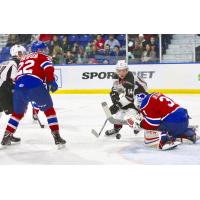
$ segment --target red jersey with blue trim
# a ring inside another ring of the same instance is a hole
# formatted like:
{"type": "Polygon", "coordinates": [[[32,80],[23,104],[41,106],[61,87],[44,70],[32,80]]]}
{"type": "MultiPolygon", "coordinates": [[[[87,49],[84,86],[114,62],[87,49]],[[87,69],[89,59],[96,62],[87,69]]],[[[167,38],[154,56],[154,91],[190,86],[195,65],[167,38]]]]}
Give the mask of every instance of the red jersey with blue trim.
{"type": "Polygon", "coordinates": [[[30,53],[30,54],[23,56],[19,63],[18,72],[16,79],[17,80],[21,77],[25,75],[33,76],[34,77],[39,79],[44,82],[50,82],[54,81],[54,67],[52,61],[50,57],[45,55],[41,53],[30,53]]]}
{"type": "Polygon", "coordinates": [[[142,102],[142,103],[140,107],[141,113],[143,114],[144,118],[141,122],[140,126],[145,129],[149,130],[153,130],[157,129],[161,122],[163,120],[170,114],[177,110],[180,106],[171,99],[160,93],[151,93],[153,94],[148,94],[142,102]]]}

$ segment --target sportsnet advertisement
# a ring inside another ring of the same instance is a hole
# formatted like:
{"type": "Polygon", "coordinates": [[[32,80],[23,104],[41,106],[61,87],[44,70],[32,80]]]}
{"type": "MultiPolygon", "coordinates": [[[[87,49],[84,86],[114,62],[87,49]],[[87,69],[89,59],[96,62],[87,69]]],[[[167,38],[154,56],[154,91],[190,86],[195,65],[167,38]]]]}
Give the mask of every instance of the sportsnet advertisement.
{"type": "MultiPolygon", "coordinates": [[[[142,78],[147,82],[149,90],[157,90],[168,93],[199,93],[199,84],[200,64],[150,64],[146,65],[130,65],[129,70],[135,72],[138,76],[142,78]]],[[[57,66],[55,71],[58,84],[60,89],[59,89],[58,93],[108,93],[113,84],[112,75],[115,70],[115,65],[79,65],[77,66],[57,66]]]]}

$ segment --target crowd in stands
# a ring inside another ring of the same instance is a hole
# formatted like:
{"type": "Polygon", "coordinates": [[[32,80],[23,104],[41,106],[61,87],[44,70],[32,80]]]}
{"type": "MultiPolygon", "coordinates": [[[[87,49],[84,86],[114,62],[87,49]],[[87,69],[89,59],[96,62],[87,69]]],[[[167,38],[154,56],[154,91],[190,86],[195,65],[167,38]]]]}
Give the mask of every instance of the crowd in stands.
{"type": "Polygon", "coordinates": [[[37,40],[44,41],[47,45],[49,50],[48,54],[52,57],[54,64],[116,64],[118,60],[125,59],[126,57],[126,34],[95,34],[97,35],[91,34],[73,34],[75,35],[69,34],[65,35],[55,34],[42,34],[38,35],[24,34],[10,34],[8,37],[8,41],[6,47],[3,48],[0,57],[0,62],[2,58],[2,55],[7,58],[9,55],[9,48],[15,44],[20,44],[25,46],[30,51],[31,43],[37,40]]]}
{"type": "Polygon", "coordinates": [[[154,34],[129,34],[128,37],[128,56],[129,62],[130,64],[135,63],[154,63],[159,61],[159,36],[154,34]]]}

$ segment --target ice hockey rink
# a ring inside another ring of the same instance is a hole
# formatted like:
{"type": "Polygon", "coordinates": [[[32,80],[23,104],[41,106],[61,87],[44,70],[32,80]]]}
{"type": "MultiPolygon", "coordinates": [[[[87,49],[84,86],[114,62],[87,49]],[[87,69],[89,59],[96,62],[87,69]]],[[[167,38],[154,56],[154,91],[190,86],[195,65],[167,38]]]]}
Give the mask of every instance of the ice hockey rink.
{"type": "MultiPolygon", "coordinates": [[[[111,103],[108,95],[53,95],[54,103],[59,121],[61,134],[67,141],[66,148],[58,150],[54,144],[43,113],[38,114],[41,120],[45,125],[45,129],[41,129],[37,123],[32,121],[31,106],[29,108],[17,131],[16,136],[20,136],[22,140],[20,144],[13,145],[5,149],[0,150],[0,164],[4,165],[5,164],[151,164],[155,165],[168,164],[200,164],[200,142],[194,145],[192,144],[185,144],[179,145],[176,149],[169,151],[162,151],[145,146],[143,142],[143,135],[139,133],[136,137],[127,125],[121,131],[122,138],[119,140],[113,137],[105,137],[103,132],[101,136],[98,138],[91,134],[91,129],[93,128],[99,131],[105,119],[105,115],[101,107],[101,102],[106,101],[110,104],[111,103]]],[[[200,125],[200,116],[199,109],[200,95],[183,95],[168,95],[181,105],[188,109],[189,113],[192,118],[189,124],[196,125],[200,125]]],[[[1,119],[0,128],[1,135],[0,139],[2,138],[6,124],[9,116],[3,115],[1,119]]],[[[107,124],[104,130],[112,128],[112,124],[107,124]]]]}

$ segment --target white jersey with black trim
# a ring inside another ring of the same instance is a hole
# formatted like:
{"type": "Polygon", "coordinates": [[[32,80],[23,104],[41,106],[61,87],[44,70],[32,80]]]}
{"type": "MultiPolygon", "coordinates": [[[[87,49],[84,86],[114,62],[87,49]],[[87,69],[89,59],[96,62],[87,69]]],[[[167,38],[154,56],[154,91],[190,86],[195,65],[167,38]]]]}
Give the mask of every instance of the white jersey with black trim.
{"type": "Polygon", "coordinates": [[[13,60],[7,60],[9,61],[5,61],[0,64],[0,88],[4,82],[9,79],[12,79],[14,82],[17,75],[17,63],[13,60]],[[9,72],[11,73],[8,73],[9,72]],[[9,76],[11,77],[8,77],[9,76]]]}

